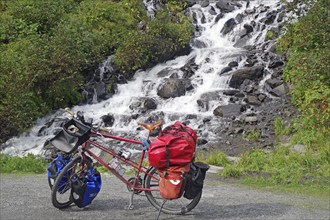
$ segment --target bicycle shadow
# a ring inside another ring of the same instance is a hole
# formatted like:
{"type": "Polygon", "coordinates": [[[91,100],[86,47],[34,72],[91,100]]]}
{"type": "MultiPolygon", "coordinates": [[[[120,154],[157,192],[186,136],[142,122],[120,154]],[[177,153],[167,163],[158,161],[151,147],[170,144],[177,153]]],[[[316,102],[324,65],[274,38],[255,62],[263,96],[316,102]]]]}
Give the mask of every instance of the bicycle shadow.
{"type": "MultiPolygon", "coordinates": [[[[73,205],[69,207],[70,211],[76,212],[87,211],[91,211],[91,210],[103,212],[104,211],[108,212],[110,211],[127,210],[126,207],[129,203],[129,198],[126,199],[122,198],[113,198],[111,199],[96,199],[89,205],[83,208],[78,208],[77,206],[73,205]]],[[[146,200],[147,201],[139,200],[135,200],[133,204],[135,208],[131,211],[148,208],[152,207],[150,203],[146,200]]]]}
{"type": "MultiPolygon", "coordinates": [[[[288,212],[292,206],[278,203],[250,203],[234,205],[220,205],[204,202],[197,205],[197,207],[190,212],[184,215],[173,215],[161,213],[159,220],[175,220],[198,219],[208,220],[221,219],[269,219],[279,217],[288,212]]],[[[112,199],[102,199],[94,200],[92,204],[82,209],[75,206],[70,207],[70,212],[82,212],[97,211],[103,213],[121,213],[123,218],[128,219],[133,216],[137,218],[137,214],[145,219],[154,219],[158,212],[147,200],[141,199],[134,201],[134,210],[126,210],[125,208],[128,204],[128,199],[120,198],[114,198],[112,199]]]]}

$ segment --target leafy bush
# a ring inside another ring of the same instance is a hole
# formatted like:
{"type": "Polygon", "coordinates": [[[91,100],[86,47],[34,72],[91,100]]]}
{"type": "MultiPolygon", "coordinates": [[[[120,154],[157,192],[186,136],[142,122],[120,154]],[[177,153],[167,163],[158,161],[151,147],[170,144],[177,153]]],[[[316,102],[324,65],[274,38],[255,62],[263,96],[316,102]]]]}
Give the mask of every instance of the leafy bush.
{"type": "Polygon", "coordinates": [[[306,16],[299,19],[299,21],[289,26],[286,35],[279,40],[280,50],[287,55],[287,60],[284,76],[285,80],[293,85],[292,95],[294,104],[300,109],[301,113],[299,130],[305,134],[300,136],[300,142],[309,145],[317,143],[322,139],[326,139],[330,138],[330,132],[329,128],[330,120],[330,110],[329,106],[330,102],[330,67],[329,63],[330,57],[330,53],[329,28],[330,18],[328,14],[329,10],[329,5],[327,0],[320,0],[314,4],[306,16]]]}
{"type": "Polygon", "coordinates": [[[111,54],[115,54],[115,62],[119,71],[130,78],[137,69],[149,67],[159,61],[164,61],[183,48],[188,45],[193,29],[188,19],[177,12],[183,9],[182,3],[171,2],[174,12],[167,8],[167,13],[160,12],[155,19],[150,19],[147,15],[141,0],[106,1],[102,0],[61,0],[52,2],[24,0],[15,1],[1,1],[0,14],[0,70],[1,74],[0,83],[0,119],[1,123],[0,136],[0,144],[8,138],[30,128],[37,118],[53,110],[62,107],[78,104],[82,99],[80,92],[86,76],[103,60],[111,54]]]}
{"type": "Polygon", "coordinates": [[[224,166],[230,163],[230,162],[226,154],[221,151],[216,150],[218,151],[214,151],[206,153],[199,153],[196,158],[196,161],[201,161],[211,165],[220,166],[224,166]]]}
{"type": "Polygon", "coordinates": [[[46,172],[46,170],[48,162],[45,160],[29,153],[27,156],[22,157],[16,156],[11,156],[3,154],[0,154],[0,173],[42,173],[46,172]]]}

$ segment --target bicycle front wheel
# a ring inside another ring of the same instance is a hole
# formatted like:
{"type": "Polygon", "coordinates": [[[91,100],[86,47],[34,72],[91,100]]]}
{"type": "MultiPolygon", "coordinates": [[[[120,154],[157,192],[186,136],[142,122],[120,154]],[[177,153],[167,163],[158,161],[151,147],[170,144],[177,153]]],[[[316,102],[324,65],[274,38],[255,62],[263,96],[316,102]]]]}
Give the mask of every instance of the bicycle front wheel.
{"type": "MultiPolygon", "coordinates": [[[[202,195],[202,191],[194,198],[190,200],[183,197],[176,199],[164,201],[159,192],[159,190],[155,190],[157,191],[145,191],[146,196],[150,203],[157,209],[161,209],[162,212],[169,214],[178,214],[176,215],[184,214],[190,211],[196,207],[200,200],[202,195]]],[[[159,177],[160,179],[158,172],[156,168],[150,168],[144,179],[144,187],[150,189],[159,189],[159,177]]]]}
{"type": "Polygon", "coordinates": [[[65,208],[72,204],[73,202],[71,196],[71,178],[75,173],[80,171],[80,168],[81,156],[76,156],[78,157],[73,158],[63,169],[56,178],[56,179],[52,187],[51,199],[52,201],[53,206],[59,209],[65,208]]]}

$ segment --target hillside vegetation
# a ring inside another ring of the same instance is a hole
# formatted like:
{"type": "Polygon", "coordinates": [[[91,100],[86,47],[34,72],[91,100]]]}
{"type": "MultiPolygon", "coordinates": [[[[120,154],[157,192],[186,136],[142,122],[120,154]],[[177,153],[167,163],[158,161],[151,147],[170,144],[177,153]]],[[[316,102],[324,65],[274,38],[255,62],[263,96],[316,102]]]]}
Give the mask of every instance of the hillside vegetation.
{"type": "Polygon", "coordinates": [[[87,74],[97,68],[99,63],[111,54],[115,54],[115,63],[118,70],[128,79],[137,69],[146,68],[156,63],[170,58],[173,54],[186,48],[191,37],[193,29],[191,23],[188,18],[179,13],[184,7],[183,2],[168,1],[167,6],[152,19],[148,16],[141,0],[59,0],[55,1],[23,0],[8,1],[0,0],[0,70],[1,74],[0,83],[0,144],[12,136],[29,129],[36,119],[55,109],[80,103],[82,97],[80,93],[87,74]]]}
{"type": "Polygon", "coordinates": [[[221,152],[213,153],[209,156],[200,154],[199,159],[217,165],[224,166],[224,170],[220,175],[226,178],[230,177],[239,178],[246,184],[258,186],[277,188],[287,191],[295,191],[320,195],[328,197],[330,193],[330,91],[330,18],[329,13],[330,9],[329,0],[320,0],[311,7],[306,16],[299,18],[298,22],[293,23],[287,26],[287,32],[279,41],[278,50],[286,56],[286,66],[283,74],[284,80],[292,86],[292,102],[300,112],[299,117],[287,123],[278,117],[274,122],[274,127],[277,138],[276,149],[270,153],[262,150],[253,150],[242,155],[237,163],[233,164],[223,158],[221,152]],[[213,157],[218,154],[217,158],[213,157]]]}

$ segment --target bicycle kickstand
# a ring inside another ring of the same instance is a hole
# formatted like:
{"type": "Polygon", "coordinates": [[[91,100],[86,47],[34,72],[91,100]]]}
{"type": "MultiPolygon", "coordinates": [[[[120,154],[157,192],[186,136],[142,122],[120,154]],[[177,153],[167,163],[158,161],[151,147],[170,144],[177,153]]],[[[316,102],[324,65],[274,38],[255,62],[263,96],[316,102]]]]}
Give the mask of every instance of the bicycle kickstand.
{"type": "Polygon", "coordinates": [[[134,208],[133,202],[133,198],[135,193],[133,189],[132,192],[130,199],[129,205],[125,206],[125,209],[128,210],[133,210],[134,208]]]}

